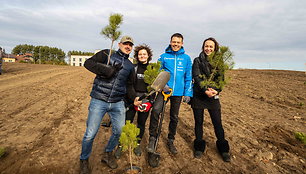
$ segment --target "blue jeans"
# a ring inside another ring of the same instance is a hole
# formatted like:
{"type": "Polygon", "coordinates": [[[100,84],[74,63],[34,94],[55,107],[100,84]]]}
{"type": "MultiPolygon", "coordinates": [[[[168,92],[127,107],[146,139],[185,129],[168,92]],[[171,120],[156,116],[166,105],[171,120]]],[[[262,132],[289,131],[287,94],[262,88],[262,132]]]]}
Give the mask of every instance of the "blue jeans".
{"type": "Polygon", "coordinates": [[[112,134],[105,149],[105,152],[110,152],[114,150],[114,149],[118,144],[122,129],[125,123],[125,113],[126,111],[123,100],[115,103],[110,103],[100,100],[93,98],[91,98],[88,115],[86,132],[85,133],[82,142],[82,151],[80,157],[81,160],[85,160],[88,159],[92,150],[92,145],[95,137],[99,129],[102,120],[105,114],[108,113],[110,117],[112,125],[112,134]]]}

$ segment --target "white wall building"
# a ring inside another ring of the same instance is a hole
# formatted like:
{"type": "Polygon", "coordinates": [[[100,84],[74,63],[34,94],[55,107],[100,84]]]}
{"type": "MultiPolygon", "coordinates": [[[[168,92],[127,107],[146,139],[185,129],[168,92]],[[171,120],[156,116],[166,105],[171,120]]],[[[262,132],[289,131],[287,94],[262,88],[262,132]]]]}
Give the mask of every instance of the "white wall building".
{"type": "Polygon", "coordinates": [[[70,58],[70,65],[73,66],[84,66],[84,62],[89,58],[93,56],[76,55],[71,55],[70,58]]]}
{"type": "MultiPolygon", "coordinates": [[[[73,66],[84,66],[85,61],[89,58],[93,56],[76,55],[71,55],[70,58],[70,65],[73,66]]],[[[94,55],[95,54],[100,51],[102,50],[95,50],[95,51],[94,55]]]]}

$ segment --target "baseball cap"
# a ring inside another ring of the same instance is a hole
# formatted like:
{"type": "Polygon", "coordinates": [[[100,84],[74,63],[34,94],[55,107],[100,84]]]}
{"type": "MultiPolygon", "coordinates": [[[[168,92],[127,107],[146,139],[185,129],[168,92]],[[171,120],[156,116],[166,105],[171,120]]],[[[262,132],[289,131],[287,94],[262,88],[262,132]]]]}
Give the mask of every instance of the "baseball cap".
{"type": "Polygon", "coordinates": [[[132,38],[133,37],[127,36],[123,36],[120,41],[120,43],[130,42],[130,43],[134,44],[134,42],[132,38]]]}

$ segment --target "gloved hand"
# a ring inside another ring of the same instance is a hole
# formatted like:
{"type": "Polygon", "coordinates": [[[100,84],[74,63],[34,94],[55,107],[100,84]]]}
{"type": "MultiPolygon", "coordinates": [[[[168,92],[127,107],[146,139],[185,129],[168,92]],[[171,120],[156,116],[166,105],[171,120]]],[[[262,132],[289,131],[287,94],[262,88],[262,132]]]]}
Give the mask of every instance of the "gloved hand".
{"type": "Polygon", "coordinates": [[[189,96],[184,96],[183,101],[185,103],[189,103],[191,99],[189,96]]]}
{"type": "Polygon", "coordinates": [[[116,73],[122,69],[122,64],[120,63],[116,64],[116,62],[114,62],[113,66],[104,64],[100,64],[101,70],[101,74],[102,74],[101,76],[105,78],[109,78],[113,77],[115,73],[116,73]]]}
{"type": "Polygon", "coordinates": [[[163,87],[163,91],[166,93],[169,93],[170,91],[170,87],[168,85],[165,85],[164,89],[163,87]]]}
{"type": "Polygon", "coordinates": [[[144,112],[148,112],[152,106],[153,105],[149,102],[145,102],[147,103],[143,103],[138,106],[134,106],[135,110],[137,111],[144,112]]]}
{"type": "Polygon", "coordinates": [[[115,61],[113,66],[117,72],[119,71],[123,68],[122,63],[120,63],[116,64],[116,61],[115,61]]]}
{"type": "Polygon", "coordinates": [[[116,69],[112,66],[108,65],[104,65],[103,63],[103,70],[101,74],[103,74],[101,76],[108,79],[109,78],[110,78],[116,73],[116,69]]]}

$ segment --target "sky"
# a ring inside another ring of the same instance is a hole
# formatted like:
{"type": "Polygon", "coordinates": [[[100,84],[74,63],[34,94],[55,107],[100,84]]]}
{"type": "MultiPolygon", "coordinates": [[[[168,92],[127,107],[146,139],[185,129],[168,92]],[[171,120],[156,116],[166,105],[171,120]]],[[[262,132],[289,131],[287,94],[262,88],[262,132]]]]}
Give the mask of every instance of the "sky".
{"type": "MultiPolygon", "coordinates": [[[[171,35],[178,32],[184,35],[184,48],[187,54],[193,59],[198,56],[201,51],[202,42],[209,37],[214,37],[222,46],[228,46],[234,54],[235,68],[260,69],[274,69],[306,71],[306,0],[179,0],[60,0],[0,0],[0,46],[10,53],[16,45],[27,44],[36,46],[41,45],[59,48],[66,52],[74,50],[86,52],[94,52],[95,50],[109,48],[111,41],[100,34],[101,30],[107,25],[110,14],[119,13],[123,15],[123,23],[119,29],[123,35],[132,36],[136,45],[145,44],[149,45],[153,51],[153,61],[157,60],[160,54],[164,53],[165,49],[169,44],[171,35]]],[[[116,41],[115,49],[119,49],[116,41]]]]}

